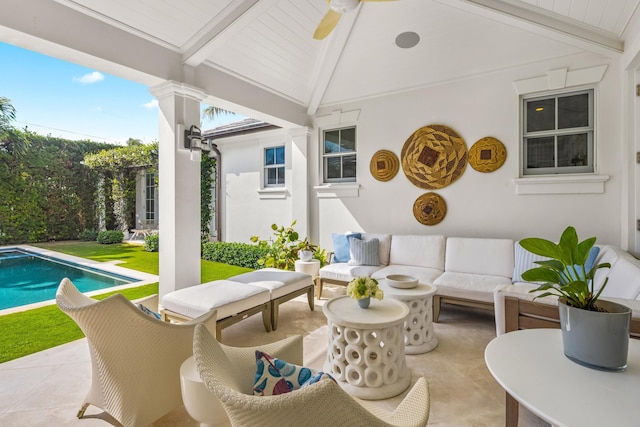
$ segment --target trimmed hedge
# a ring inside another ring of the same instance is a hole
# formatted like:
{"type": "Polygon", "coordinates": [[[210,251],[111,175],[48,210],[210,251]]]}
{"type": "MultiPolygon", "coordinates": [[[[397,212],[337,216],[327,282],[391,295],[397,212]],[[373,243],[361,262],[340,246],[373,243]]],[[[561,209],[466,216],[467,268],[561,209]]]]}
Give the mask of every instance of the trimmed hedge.
{"type": "Polygon", "coordinates": [[[98,234],[98,230],[90,230],[86,229],[82,231],[81,231],[78,237],[79,241],[97,241],[98,234]]]}
{"type": "Polygon", "coordinates": [[[155,233],[157,234],[146,235],[144,241],[144,247],[145,251],[150,252],[158,252],[159,250],[159,234],[155,233]]]}
{"type": "Polygon", "coordinates": [[[102,244],[107,244],[122,243],[124,236],[123,232],[114,230],[108,230],[99,232],[96,241],[102,244]]]}
{"type": "Polygon", "coordinates": [[[258,264],[258,260],[266,255],[267,248],[257,247],[259,246],[244,243],[222,242],[207,242],[202,244],[202,254],[201,258],[205,260],[217,262],[254,269],[263,268],[258,264]]]}

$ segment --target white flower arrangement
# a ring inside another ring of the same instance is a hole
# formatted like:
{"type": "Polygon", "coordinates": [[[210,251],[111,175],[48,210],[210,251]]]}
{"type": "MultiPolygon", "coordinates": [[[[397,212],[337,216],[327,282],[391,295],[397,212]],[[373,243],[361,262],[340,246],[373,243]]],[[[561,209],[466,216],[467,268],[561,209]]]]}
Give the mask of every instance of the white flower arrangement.
{"type": "Polygon", "coordinates": [[[378,286],[378,280],[368,277],[358,277],[349,282],[347,287],[346,294],[350,297],[357,300],[372,297],[382,301],[384,293],[378,286]]]}

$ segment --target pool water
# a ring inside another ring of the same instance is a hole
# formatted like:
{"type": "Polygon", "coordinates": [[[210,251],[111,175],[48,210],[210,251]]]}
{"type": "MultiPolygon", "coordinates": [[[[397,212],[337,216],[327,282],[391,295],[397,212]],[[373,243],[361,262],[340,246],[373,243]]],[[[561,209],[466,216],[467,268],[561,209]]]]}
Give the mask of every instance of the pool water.
{"type": "Polygon", "coordinates": [[[58,287],[62,279],[68,277],[81,292],[87,292],[121,285],[136,282],[136,279],[104,272],[46,256],[40,255],[20,249],[0,250],[0,310],[54,299],[58,287]]]}

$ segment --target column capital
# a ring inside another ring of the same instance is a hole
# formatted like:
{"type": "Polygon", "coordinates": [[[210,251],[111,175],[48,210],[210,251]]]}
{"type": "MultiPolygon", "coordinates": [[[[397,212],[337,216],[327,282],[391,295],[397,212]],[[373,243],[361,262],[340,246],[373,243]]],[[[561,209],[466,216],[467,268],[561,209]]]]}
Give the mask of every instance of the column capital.
{"type": "Polygon", "coordinates": [[[200,102],[204,100],[208,95],[199,88],[183,83],[169,80],[149,88],[149,92],[154,96],[159,99],[176,95],[185,97],[200,102]]]}

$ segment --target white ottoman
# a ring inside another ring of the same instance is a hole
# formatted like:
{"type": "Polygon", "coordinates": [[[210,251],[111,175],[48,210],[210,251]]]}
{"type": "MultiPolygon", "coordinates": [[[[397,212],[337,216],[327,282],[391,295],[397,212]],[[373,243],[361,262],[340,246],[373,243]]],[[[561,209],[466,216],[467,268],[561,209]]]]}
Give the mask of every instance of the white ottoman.
{"type": "Polygon", "coordinates": [[[271,322],[273,331],[277,329],[279,313],[279,305],[300,295],[307,294],[309,306],[312,311],[314,310],[314,280],[312,276],[305,273],[288,271],[272,268],[267,268],[231,277],[229,280],[262,287],[270,292],[271,306],[271,322]]]}
{"type": "Polygon", "coordinates": [[[222,329],[261,311],[266,332],[271,331],[271,308],[269,291],[263,287],[227,280],[218,280],[178,290],[164,295],[161,302],[162,306],[161,313],[163,320],[167,321],[172,320],[184,321],[198,317],[216,308],[217,312],[216,337],[221,340],[222,329]]]}

